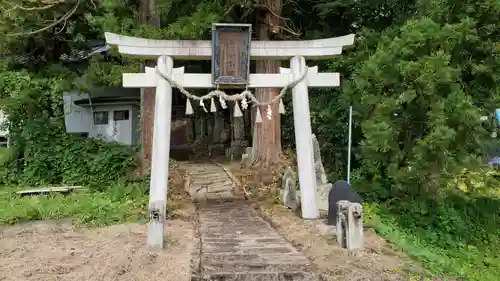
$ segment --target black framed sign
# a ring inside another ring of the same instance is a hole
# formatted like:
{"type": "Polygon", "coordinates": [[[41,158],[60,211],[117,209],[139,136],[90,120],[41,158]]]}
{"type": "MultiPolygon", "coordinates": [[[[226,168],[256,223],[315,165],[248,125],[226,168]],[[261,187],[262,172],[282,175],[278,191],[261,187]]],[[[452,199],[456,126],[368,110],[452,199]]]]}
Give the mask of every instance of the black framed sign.
{"type": "Polygon", "coordinates": [[[251,30],[251,24],[213,24],[212,31],[212,79],[214,84],[221,85],[241,85],[248,84],[249,78],[250,56],[251,30]]]}

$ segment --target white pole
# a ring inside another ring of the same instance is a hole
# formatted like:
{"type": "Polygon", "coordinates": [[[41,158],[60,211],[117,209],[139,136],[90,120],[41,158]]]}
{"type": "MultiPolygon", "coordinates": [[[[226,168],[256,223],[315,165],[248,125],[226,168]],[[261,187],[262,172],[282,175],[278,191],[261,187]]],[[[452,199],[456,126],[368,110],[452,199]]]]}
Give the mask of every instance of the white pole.
{"type": "MultiPolygon", "coordinates": [[[[150,189],[149,213],[148,236],[148,247],[154,249],[162,249],[164,238],[164,223],[166,215],[166,206],[168,177],[171,119],[172,97],[172,88],[168,81],[167,81],[157,74],[157,82],[155,102],[155,116],[153,138],[152,159],[150,189]]],[[[171,75],[173,68],[173,59],[167,56],[163,56],[158,59],[157,67],[161,68],[167,75],[171,75]]]]}
{"type": "Polygon", "coordinates": [[[347,175],[347,183],[350,183],[350,178],[351,160],[351,153],[352,135],[352,106],[349,107],[349,111],[348,138],[348,148],[347,175]]]}
{"type": "MultiPolygon", "coordinates": [[[[309,106],[308,91],[307,83],[303,80],[292,89],[294,125],[296,144],[296,148],[300,186],[302,217],[305,219],[317,219],[319,216],[316,199],[316,181],[314,169],[312,135],[309,106]]],[[[306,65],[304,57],[296,56],[291,59],[290,63],[293,79],[297,79],[301,76],[301,72],[305,69],[306,65]]]]}

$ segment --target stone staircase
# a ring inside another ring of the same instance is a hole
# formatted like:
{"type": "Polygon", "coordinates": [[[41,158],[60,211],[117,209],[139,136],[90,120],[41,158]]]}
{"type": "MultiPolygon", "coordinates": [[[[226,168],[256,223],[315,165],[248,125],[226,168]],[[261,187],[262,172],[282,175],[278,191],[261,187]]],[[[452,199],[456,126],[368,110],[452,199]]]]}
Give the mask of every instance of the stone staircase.
{"type": "Polygon", "coordinates": [[[186,167],[191,175],[191,183],[190,192],[198,205],[197,238],[191,262],[192,266],[192,281],[301,281],[318,280],[308,259],[281,236],[277,233],[275,229],[260,216],[258,211],[251,207],[248,201],[242,200],[241,196],[235,196],[235,184],[223,168],[217,165],[189,163],[186,167]]]}
{"type": "Polygon", "coordinates": [[[213,163],[203,163],[189,162],[182,165],[184,166],[190,175],[190,185],[188,191],[192,199],[197,202],[204,201],[231,201],[240,198],[236,193],[237,186],[229,176],[222,166],[213,163]]]}

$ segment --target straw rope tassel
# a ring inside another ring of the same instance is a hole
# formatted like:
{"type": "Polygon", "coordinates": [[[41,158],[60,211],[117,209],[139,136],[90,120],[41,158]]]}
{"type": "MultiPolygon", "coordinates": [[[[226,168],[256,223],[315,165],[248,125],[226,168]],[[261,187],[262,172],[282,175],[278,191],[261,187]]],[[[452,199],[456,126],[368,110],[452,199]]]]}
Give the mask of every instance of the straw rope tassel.
{"type": "Polygon", "coordinates": [[[279,113],[281,114],[285,114],[286,112],[283,101],[284,100],[280,99],[279,106],[279,113]]]}
{"type": "Polygon", "coordinates": [[[203,99],[200,99],[200,106],[203,108],[204,112],[208,113],[208,111],[205,106],[204,101],[203,99]]]}
{"type": "Polygon", "coordinates": [[[272,110],[271,105],[268,105],[267,108],[266,113],[266,117],[270,120],[272,120],[272,110]]]}
{"type": "Polygon", "coordinates": [[[211,98],[211,101],[210,112],[216,112],[216,108],[215,103],[213,98],[211,98]]]}
{"type": "Polygon", "coordinates": [[[255,123],[261,123],[263,122],[259,107],[257,105],[256,112],[255,123]]]}
{"type": "Polygon", "coordinates": [[[192,115],[193,113],[193,109],[189,99],[188,97],[186,103],[186,107],[185,114],[188,115],[192,115]]]}
{"type": "Polygon", "coordinates": [[[227,108],[227,106],[226,102],[221,95],[220,97],[219,95],[219,102],[222,108],[225,109],[227,108]]]}
{"type": "Polygon", "coordinates": [[[234,117],[242,117],[243,115],[238,103],[238,101],[235,101],[233,116],[234,117]]]}

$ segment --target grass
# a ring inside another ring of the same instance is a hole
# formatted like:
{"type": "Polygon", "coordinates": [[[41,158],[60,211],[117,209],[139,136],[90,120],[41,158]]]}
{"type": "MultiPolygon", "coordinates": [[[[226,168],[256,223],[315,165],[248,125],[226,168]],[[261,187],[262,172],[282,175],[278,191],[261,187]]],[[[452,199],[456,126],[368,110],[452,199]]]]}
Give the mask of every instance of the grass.
{"type": "MultiPolygon", "coordinates": [[[[142,181],[123,184],[113,184],[97,191],[77,191],[68,195],[60,194],[38,195],[21,197],[15,194],[15,191],[29,189],[29,186],[0,186],[0,225],[6,225],[37,220],[54,220],[71,218],[74,223],[87,226],[98,226],[128,222],[137,222],[146,221],[149,197],[148,193],[149,180],[142,181]]],[[[172,187],[169,192],[174,201],[167,201],[167,212],[170,213],[174,210],[183,207],[177,197],[176,190],[184,190],[183,174],[174,166],[170,168],[169,179],[172,178],[172,187]]],[[[10,149],[0,148],[0,177],[3,171],[1,165],[10,157],[10,149]]]]}
{"type": "Polygon", "coordinates": [[[59,194],[49,195],[29,196],[21,197],[14,194],[15,191],[27,188],[15,187],[0,187],[0,225],[5,224],[11,224],[28,221],[39,220],[55,220],[67,218],[71,218],[75,223],[90,226],[98,226],[126,222],[135,222],[145,220],[147,213],[147,209],[148,197],[146,191],[147,186],[143,183],[132,183],[124,186],[117,184],[108,188],[102,192],[78,192],[68,195],[63,195],[59,194]]]}
{"type": "Polygon", "coordinates": [[[460,280],[469,281],[497,281],[500,274],[500,221],[499,217],[500,203],[500,197],[490,195],[486,196],[460,193],[455,191],[438,202],[433,199],[421,200],[402,199],[394,203],[365,203],[365,218],[368,224],[374,227],[378,233],[422,263],[430,273],[436,276],[452,276],[460,280]]]}

